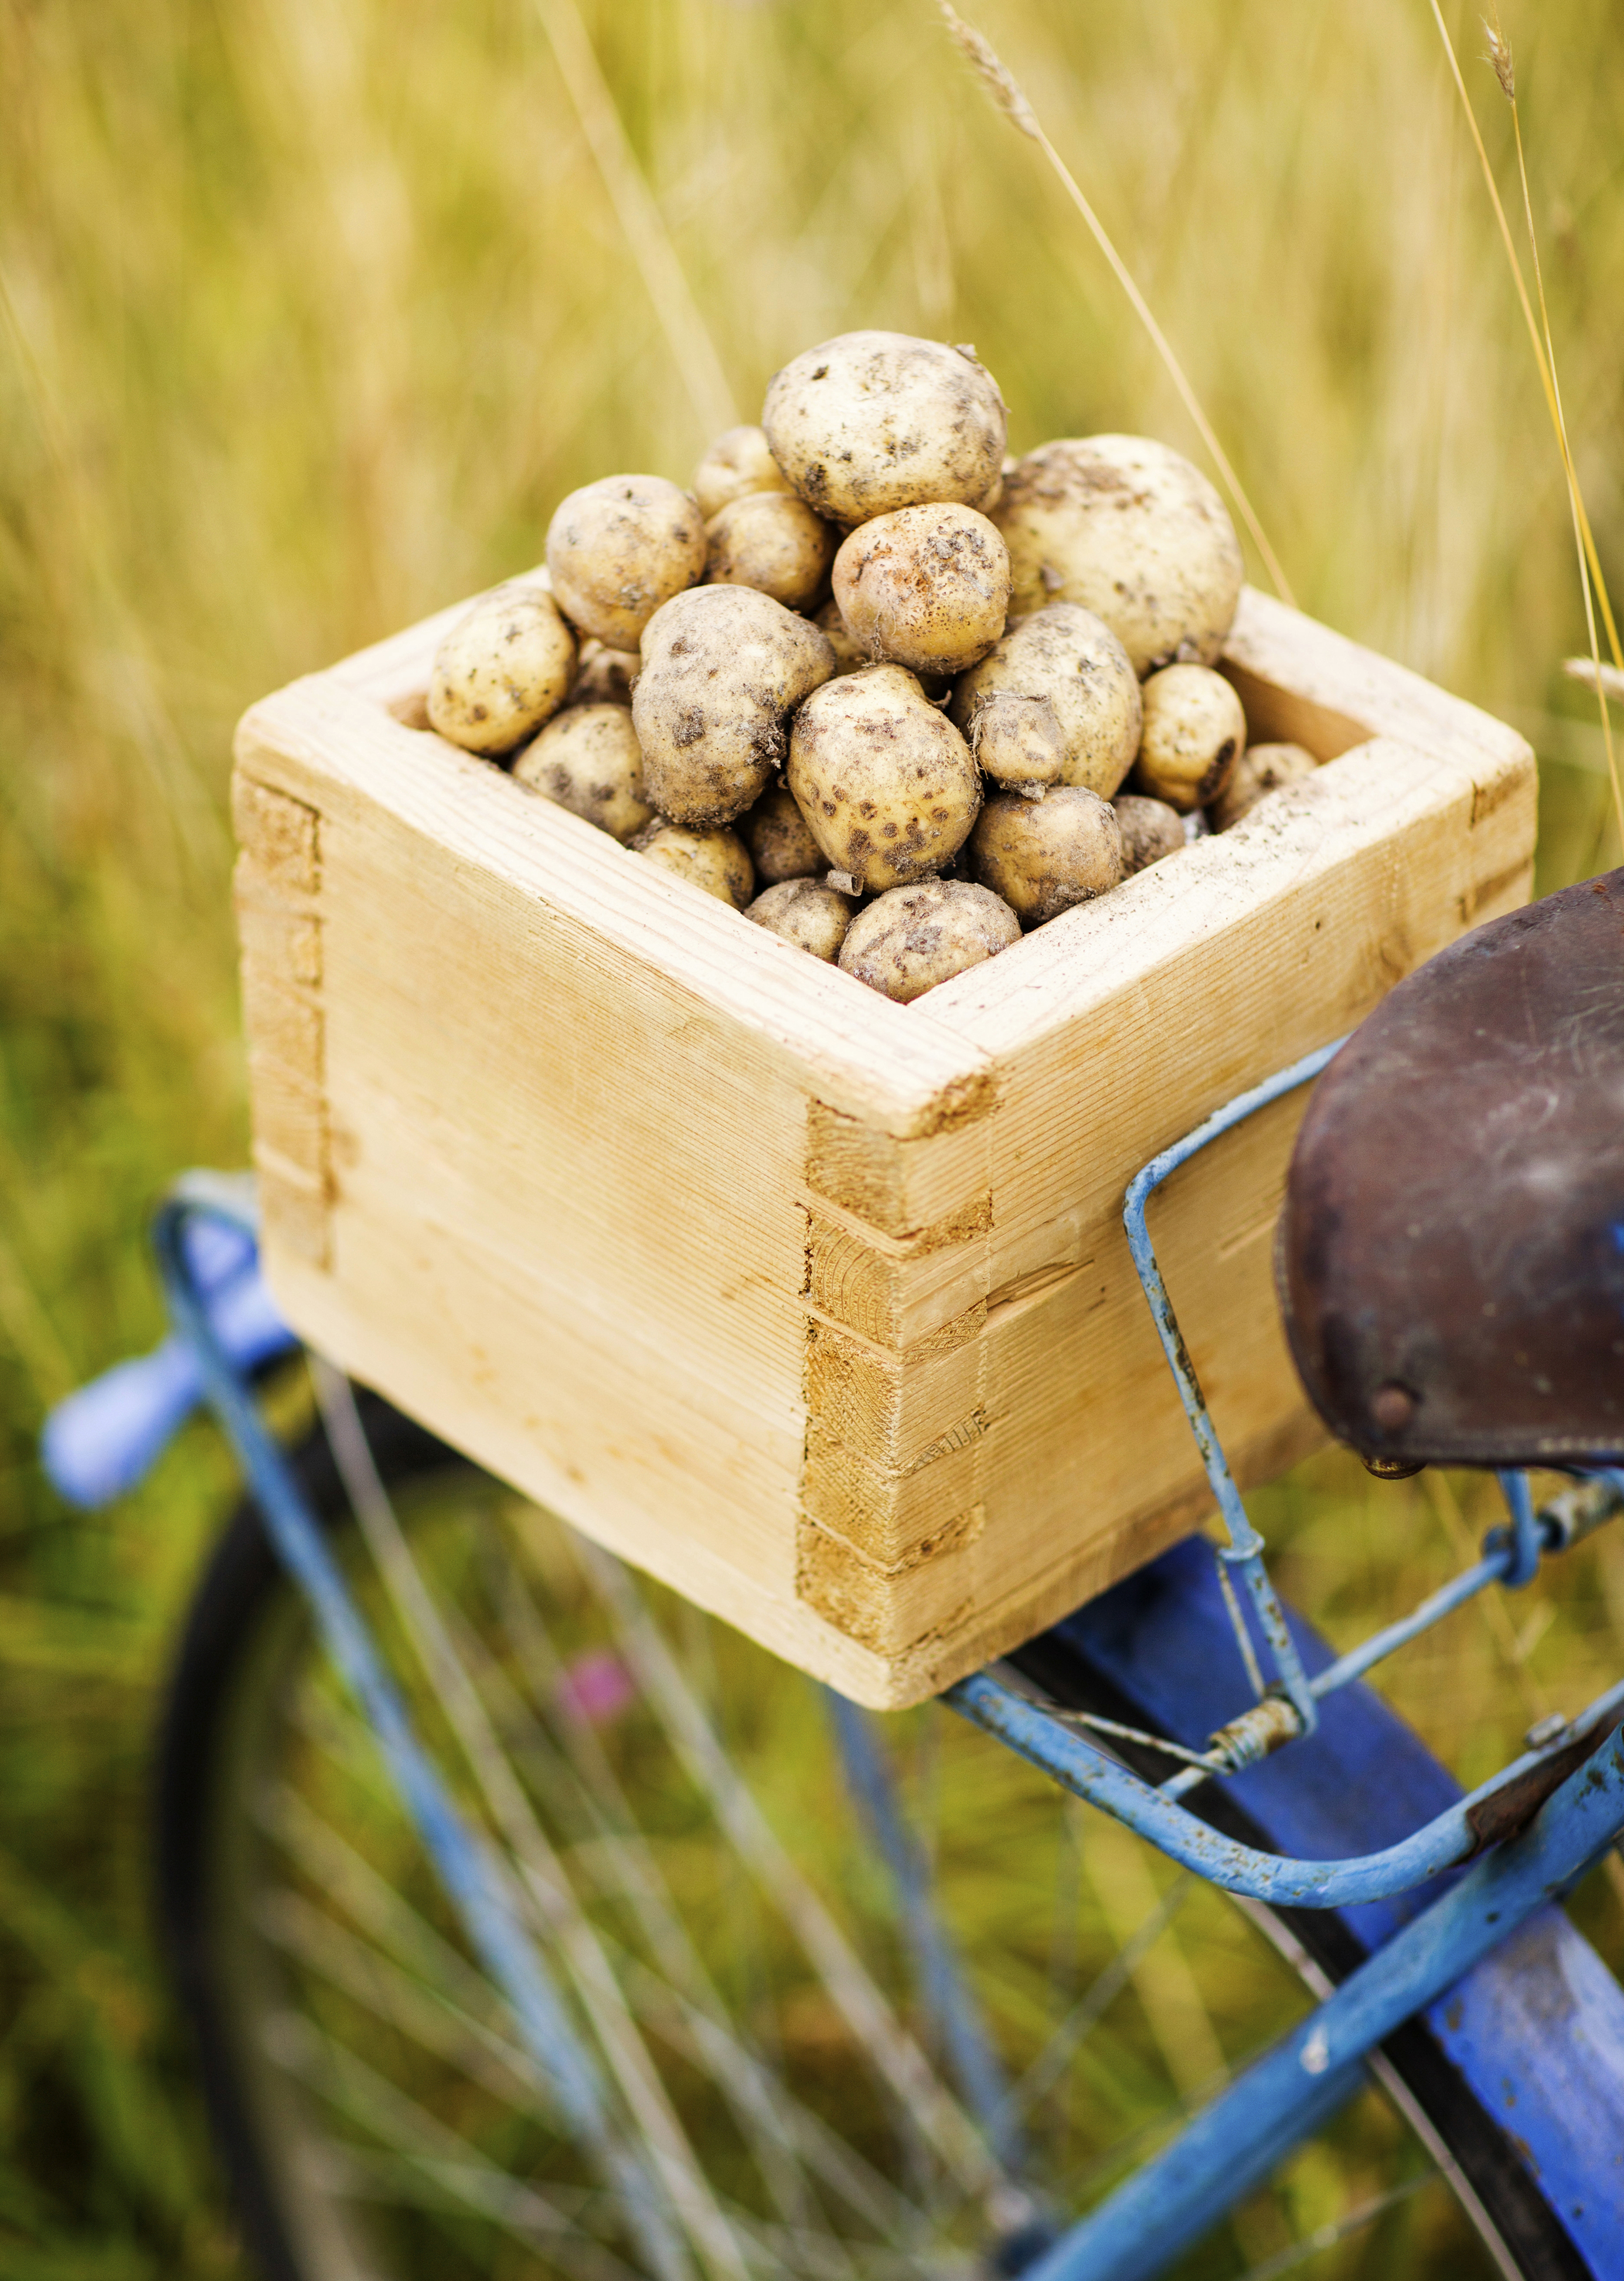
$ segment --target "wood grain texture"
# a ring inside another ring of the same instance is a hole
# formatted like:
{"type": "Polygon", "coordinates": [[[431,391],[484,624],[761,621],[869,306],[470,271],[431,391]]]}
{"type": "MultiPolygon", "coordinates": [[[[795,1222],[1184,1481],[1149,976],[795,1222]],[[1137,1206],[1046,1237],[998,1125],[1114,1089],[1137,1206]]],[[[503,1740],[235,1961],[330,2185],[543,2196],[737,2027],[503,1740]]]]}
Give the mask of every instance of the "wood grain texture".
{"type": "MultiPolygon", "coordinates": [[[[485,1465],[797,1663],[876,1705],[915,1700],[1016,1642],[1203,1520],[1209,1498],[1125,1248],[1120,1200],[1138,1165],[1246,1085],[1351,1025],[1432,949],[1526,894],[1533,839],[1532,756],[1512,731],[1293,613],[1249,593],[1225,660],[1257,733],[1302,740],[1329,763],[1222,838],[1200,842],[907,1009],[889,1004],[417,726],[435,646],[466,604],[256,707],[238,735],[239,904],[256,1137],[273,1287],[301,1333],[485,1465]]],[[[1301,1100],[1280,1102],[1174,1176],[1151,1221],[1217,1420],[1243,1481],[1266,1478],[1316,1439],[1283,1349],[1270,1282],[1271,1237],[1301,1100]]]]}
{"type": "Polygon", "coordinates": [[[244,1024],[249,1040],[250,1094],[262,1218],[269,1242],[325,1266],[329,1255],[330,1128],[326,1092],[325,1017],[320,992],[322,968],[320,818],[313,805],[241,777],[234,783],[234,820],[241,847],[234,879],[242,955],[241,974],[244,1024]]]}

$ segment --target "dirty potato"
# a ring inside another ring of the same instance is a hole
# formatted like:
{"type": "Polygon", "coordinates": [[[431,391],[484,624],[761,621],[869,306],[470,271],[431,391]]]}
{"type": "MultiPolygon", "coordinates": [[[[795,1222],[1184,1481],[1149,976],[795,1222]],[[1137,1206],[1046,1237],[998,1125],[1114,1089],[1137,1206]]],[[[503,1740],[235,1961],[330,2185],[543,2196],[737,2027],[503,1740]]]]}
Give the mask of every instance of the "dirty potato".
{"type": "Polygon", "coordinates": [[[741,821],[739,830],[748,847],[758,881],[770,885],[822,873],[827,862],[788,786],[781,784],[771,786],[741,821]]]}
{"type": "Polygon", "coordinates": [[[1176,664],[1153,674],[1143,687],[1144,725],[1132,788],[1187,814],[1220,797],[1245,747],[1246,723],[1240,700],[1225,677],[1202,665],[1176,664]]]}
{"type": "Polygon", "coordinates": [[[774,884],[757,896],[745,911],[744,916],[822,961],[832,963],[839,953],[856,907],[854,901],[813,878],[794,878],[774,884]]]}
{"type": "Polygon", "coordinates": [[[573,705],[558,715],[513,761],[513,778],[625,843],[653,820],[654,809],[645,796],[642,755],[628,709],[622,704],[573,705]]]}
{"type": "Polygon", "coordinates": [[[1107,435],[1051,442],[1027,455],[1005,478],[1004,496],[993,514],[1011,553],[1013,612],[1032,612],[1054,600],[1073,601],[1097,614],[1117,634],[1140,677],[1172,661],[1215,662],[1233,621],[1243,581],[1243,559],[1233,525],[1213,485],[1182,456],[1151,438],[1107,435]]]}
{"type": "Polygon", "coordinates": [[[757,591],[743,587],[706,585],[676,596],[653,616],[643,638],[643,667],[633,697],[633,720],[643,751],[648,795],[661,815],[697,829],[730,823],[752,805],[782,762],[785,752],[784,715],[832,674],[834,653],[820,629],[757,591]]]}
{"type": "Polygon", "coordinates": [[[694,830],[658,818],[631,842],[634,851],[708,894],[743,912],[753,896],[754,884],[750,858],[737,834],[727,829],[694,830]]]}
{"type": "Polygon", "coordinates": [[[836,601],[832,597],[816,614],[814,621],[830,641],[835,658],[835,675],[844,675],[862,669],[873,661],[862,646],[855,641],[846,629],[836,601]]]}
{"type": "Polygon", "coordinates": [[[489,757],[506,754],[531,736],[566,700],[575,663],[575,638],[548,592],[535,585],[513,584],[484,595],[443,639],[435,655],[427,703],[428,723],[443,737],[468,751],[489,757]]]}
{"type": "MultiPolygon", "coordinates": [[[[954,722],[972,737],[977,716],[994,699],[1005,695],[1048,700],[1059,721],[1066,754],[1058,780],[1110,798],[1126,777],[1139,746],[1143,707],[1138,680],[1124,646],[1101,618],[1074,602],[1057,602],[1033,612],[1003,637],[989,655],[957,683],[951,709],[954,722]]],[[[983,730],[978,756],[986,747],[983,730]]]]}
{"type": "Polygon", "coordinates": [[[1207,805],[1208,817],[1215,831],[1230,830],[1269,793],[1313,774],[1319,764],[1306,749],[1290,742],[1251,746],[1241,754],[1222,790],[1207,805]]]}
{"type": "Polygon", "coordinates": [[[1052,701],[1046,696],[1028,696],[1003,692],[985,699],[973,713],[968,727],[971,749],[983,774],[999,786],[1020,790],[1028,800],[1041,797],[1049,786],[1061,783],[1066,757],[1066,741],[1052,701]]]}
{"type": "Polygon", "coordinates": [[[1009,947],[1020,939],[1020,925],[1011,908],[986,887],[958,880],[927,879],[882,893],[851,921],[839,955],[840,969],[892,1000],[905,1003],[1009,947]]]}
{"type": "Polygon", "coordinates": [[[579,669],[567,701],[570,707],[609,702],[630,707],[632,685],[642,666],[638,653],[616,651],[591,638],[581,646],[579,669]]]}
{"type": "Polygon", "coordinates": [[[760,427],[745,425],[728,429],[714,440],[694,470],[692,491],[707,522],[733,500],[753,494],[791,491],[792,487],[772,456],[765,433],[760,427]]]}
{"type": "Polygon", "coordinates": [[[1183,820],[1176,810],[1162,800],[1132,793],[1121,793],[1112,802],[1122,836],[1125,871],[1129,877],[1182,848],[1187,843],[1183,820]]]}
{"type": "Polygon", "coordinates": [[[958,852],[974,823],[981,800],[978,771],[964,738],[928,701],[914,677],[896,665],[879,665],[827,682],[803,704],[793,723],[787,777],[789,788],[828,863],[867,891],[882,891],[936,870],[958,852]]]}
{"type": "Polygon", "coordinates": [[[1112,804],[1083,787],[1060,786],[1037,802],[1009,792],[988,799],[971,838],[967,856],[975,878],[1003,899],[1026,928],[1035,927],[1120,884],[1125,873],[1122,832],[1112,804]]]}
{"type": "Polygon", "coordinates": [[[581,631],[622,653],[636,650],[647,622],[662,604],[704,576],[707,552],[703,519],[693,496],[659,476],[632,475],[603,478],[568,495],[556,511],[548,531],[546,561],[558,606],[581,631]]]}
{"type": "Polygon", "coordinates": [[[1005,409],[995,383],[969,350],[889,331],[866,330],[841,336],[792,360],[768,384],[762,423],[772,455],[801,497],[821,515],[850,528],[881,514],[922,504],[951,500],[974,506],[987,498],[1001,471],[1006,429],[1005,409]]]}
{"type": "Polygon", "coordinates": [[[906,508],[873,518],[850,533],[834,559],[834,596],[849,634],[875,660],[899,663],[917,674],[951,677],[964,672],[983,657],[1004,631],[1011,590],[1007,552],[995,525],[974,507],[942,502],[906,508]]]}
{"type": "Polygon", "coordinates": [[[742,586],[763,592],[788,608],[800,610],[816,597],[830,570],[839,534],[794,493],[781,491],[758,492],[732,500],[707,522],[706,583],[742,586]]]}

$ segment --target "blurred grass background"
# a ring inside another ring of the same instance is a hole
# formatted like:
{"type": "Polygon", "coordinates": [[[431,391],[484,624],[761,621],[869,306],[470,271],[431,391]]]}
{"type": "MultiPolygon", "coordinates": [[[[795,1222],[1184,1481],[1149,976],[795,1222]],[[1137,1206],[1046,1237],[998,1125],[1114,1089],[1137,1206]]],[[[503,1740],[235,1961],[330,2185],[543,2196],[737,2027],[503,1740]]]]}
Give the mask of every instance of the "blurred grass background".
{"type": "MultiPolygon", "coordinates": [[[[0,2271],[19,2277],[228,2273],[236,2259],[148,1937],[145,1759],[166,1648],[228,1477],[201,1427],[113,1514],[65,1515],[39,1478],[33,1445],[46,1405],[160,1328],[142,1227],[172,1170],[244,1159],[224,803],[232,722],[253,696],[538,558],[551,505],[573,484],[624,468],[685,476],[704,441],[543,34],[527,0],[9,1],[0,13],[0,2271]]],[[[1483,193],[1423,0],[1374,0],[1358,11],[1275,0],[978,0],[978,10],[1145,286],[1240,469],[1305,607],[1518,723],[1543,755],[1542,886],[1617,863],[1594,716],[1558,669],[1584,638],[1559,464],[1483,193]]],[[[1012,443],[1120,427],[1194,445],[1157,363],[1034,150],[990,113],[920,0],[602,0],[584,12],[609,81],[747,418],[777,363],[832,331],[872,323],[974,342],[1011,402],[1012,443]]],[[[1624,50],[1601,0],[1548,0],[1509,13],[1568,417],[1605,564],[1624,586],[1624,465],[1617,344],[1624,294],[1624,50]]],[[[1574,1705],[1624,1622],[1624,1575],[1605,1546],[1572,1566],[1553,1617],[1520,1602],[1501,1627],[1459,1618],[1406,1681],[1438,1735],[1481,1755],[1534,1697],[1574,1705]]],[[[1450,1483],[1384,1492],[1328,1458],[1271,1495],[1297,1586],[1338,1627],[1432,1581],[1456,1548],[1450,1483]]],[[[1489,72],[1467,76],[1509,197],[1508,117],[1489,72]]],[[[1451,9],[1464,54],[1480,44],[1471,12],[1451,9]]]]}

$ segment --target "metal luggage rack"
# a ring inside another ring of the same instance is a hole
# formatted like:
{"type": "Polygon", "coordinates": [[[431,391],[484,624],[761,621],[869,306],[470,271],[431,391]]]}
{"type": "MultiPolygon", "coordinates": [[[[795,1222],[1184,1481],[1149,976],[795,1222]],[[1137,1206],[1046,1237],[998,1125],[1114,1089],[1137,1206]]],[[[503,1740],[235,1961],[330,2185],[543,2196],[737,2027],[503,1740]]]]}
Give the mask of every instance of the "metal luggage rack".
{"type": "Polygon", "coordinates": [[[1319,1076],[1347,1039],[1310,1054],[1236,1098],[1144,1166],[1128,1187],[1123,1215],[1130,1251],[1199,1450],[1228,1542],[1213,1545],[1218,1581],[1253,1698],[1198,1751],[1131,1725],[1047,1702],[1006,1665],[957,1682],[942,1698],[1074,1793],[1112,1814],[1181,1865],[1230,1892],[1270,1905],[1340,1908],[1405,1893],[1520,1829],[1624,1714],[1624,1680],[1568,1720],[1557,1713],[1529,1728],[1526,1751],[1477,1789],[1399,1842],[1379,1852],[1339,1860],[1310,1861],[1268,1855],[1221,1836],[1178,1802],[1209,1779],[1229,1777],[1315,1732],[1321,1704],[1495,1583],[1519,1589],[1533,1581],[1545,1556],[1565,1551],[1624,1512],[1624,1469],[1596,1468],[1536,1511],[1525,1472],[1500,1473],[1509,1522],[1489,1532],[1480,1559],[1414,1608],[1310,1677],[1266,1568],[1265,1541],[1248,1516],[1204,1397],[1147,1230],[1148,1201],[1175,1169],[1263,1108],[1319,1076]],[[1180,1762],[1159,1785],[1141,1779],[1103,1746],[1116,1740],[1180,1762]],[[1243,1590],[1261,1633],[1262,1659],[1242,1607],[1243,1590]]]}

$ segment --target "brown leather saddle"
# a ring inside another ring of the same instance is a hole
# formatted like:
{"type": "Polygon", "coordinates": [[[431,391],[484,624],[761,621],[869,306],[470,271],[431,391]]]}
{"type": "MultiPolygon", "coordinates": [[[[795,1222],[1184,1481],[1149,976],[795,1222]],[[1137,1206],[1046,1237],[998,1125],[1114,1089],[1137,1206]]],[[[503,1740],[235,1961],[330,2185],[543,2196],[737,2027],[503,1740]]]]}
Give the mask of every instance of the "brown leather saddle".
{"type": "Polygon", "coordinates": [[[1505,1467],[1624,1463],[1624,869],[1479,927],[1397,985],[1320,1077],[1295,1146],[1275,1262],[1289,1347],[1310,1397],[1330,1430],[1383,1472],[1433,1462],[1505,1467]]]}

